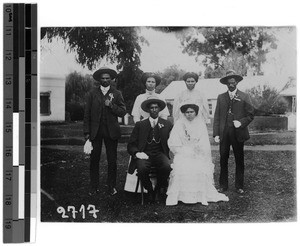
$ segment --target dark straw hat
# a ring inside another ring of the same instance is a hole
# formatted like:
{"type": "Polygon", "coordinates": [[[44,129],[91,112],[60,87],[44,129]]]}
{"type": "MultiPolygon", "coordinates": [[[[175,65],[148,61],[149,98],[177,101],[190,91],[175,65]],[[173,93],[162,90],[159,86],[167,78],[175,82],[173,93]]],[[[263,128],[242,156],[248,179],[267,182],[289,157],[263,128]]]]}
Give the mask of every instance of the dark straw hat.
{"type": "Polygon", "coordinates": [[[241,82],[239,81],[243,80],[243,77],[239,75],[233,70],[230,70],[226,72],[226,76],[225,76],[222,78],[220,80],[221,83],[226,85],[228,83],[228,79],[235,78],[236,82],[241,82]]]}
{"type": "Polygon", "coordinates": [[[148,98],[148,99],[142,102],[141,107],[144,111],[149,112],[149,105],[153,103],[157,103],[160,109],[161,110],[162,110],[166,107],[166,103],[162,100],[155,96],[151,96],[149,97],[148,98]]]}
{"type": "Polygon", "coordinates": [[[197,116],[199,111],[199,106],[195,104],[185,104],[181,106],[180,109],[182,113],[185,113],[189,107],[190,108],[191,108],[195,110],[197,116]]]}
{"type": "Polygon", "coordinates": [[[117,75],[117,72],[114,70],[106,67],[103,67],[99,68],[95,73],[94,71],[93,78],[96,80],[100,82],[101,82],[101,75],[104,74],[109,74],[111,77],[111,79],[115,79],[117,75]]]}
{"type": "Polygon", "coordinates": [[[142,75],[142,79],[141,80],[143,84],[145,84],[147,80],[147,79],[151,77],[155,79],[156,83],[156,87],[157,86],[159,85],[161,81],[161,77],[153,73],[147,72],[142,75]]]}

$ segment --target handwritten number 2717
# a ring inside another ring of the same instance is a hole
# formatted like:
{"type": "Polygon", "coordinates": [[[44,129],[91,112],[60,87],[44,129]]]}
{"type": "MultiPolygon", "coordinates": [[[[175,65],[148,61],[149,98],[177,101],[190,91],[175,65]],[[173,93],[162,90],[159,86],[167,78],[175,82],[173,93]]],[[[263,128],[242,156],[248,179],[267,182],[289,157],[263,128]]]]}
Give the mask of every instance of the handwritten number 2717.
{"type": "Polygon", "coordinates": [[[61,206],[57,208],[57,211],[60,215],[61,213],[62,218],[69,218],[69,217],[66,212],[70,213],[71,213],[73,219],[76,219],[78,213],[81,213],[83,219],[87,218],[86,217],[86,211],[87,209],[88,213],[92,215],[96,220],[97,216],[97,213],[100,211],[95,208],[95,205],[93,205],[89,204],[86,210],[85,205],[81,205],[81,206],[78,212],[75,207],[76,206],[68,206],[67,208],[67,212],[66,211],[64,207],[61,206]]]}

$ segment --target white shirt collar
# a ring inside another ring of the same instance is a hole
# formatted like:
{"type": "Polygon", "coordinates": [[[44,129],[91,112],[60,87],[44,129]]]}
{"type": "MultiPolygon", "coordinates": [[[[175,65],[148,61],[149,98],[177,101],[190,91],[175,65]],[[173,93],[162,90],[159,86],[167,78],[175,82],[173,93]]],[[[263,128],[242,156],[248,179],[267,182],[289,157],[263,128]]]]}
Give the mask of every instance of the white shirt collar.
{"type": "Polygon", "coordinates": [[[237,90],[237,88],[233,91],[232,92],[228,91],[229,95],[233,95],[234,96],[236,94],[237,90]]]}
{"type": "Polygon", "coordinates": [[[155,126],[157,124],[158,118],[158,117],[155,119],[154,119],[151,117],[149,117],[149,120],[152,127],[152,122],[155,122],[155,126]]]}
{"type": "Polygon", "coordinates": [[[100,87],[100,88],[103,94],[106,95],[107,91],[108,92],[110,88],[110,86],[105,87],[101,86],[100,87]]]}
{"type": "Polygon", "coordinates": [[[155,90],[150,91],[146,89],[146,95],[152,95],[156,94],[155,91],[155,90]]]}

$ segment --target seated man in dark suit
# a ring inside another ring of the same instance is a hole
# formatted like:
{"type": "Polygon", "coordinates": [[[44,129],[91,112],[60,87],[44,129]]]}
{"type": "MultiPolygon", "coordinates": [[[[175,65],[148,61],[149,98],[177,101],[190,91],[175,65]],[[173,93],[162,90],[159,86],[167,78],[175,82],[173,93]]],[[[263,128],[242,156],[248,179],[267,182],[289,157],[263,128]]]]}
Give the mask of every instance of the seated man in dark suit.
{"type": "Polygon", "coordinates": [[[127,148],[128,152],[132,157],[128,171],[131,175],[136,168],[143,186],[149,193],[151,201],[153,202],[158,191],[161,193],[165,194],[168,184],[168,179],[171,169],[170,165],[169,148],[167,144],[170,132],[172,128],[172,124],[168,121],[158,117],[159,112],[165,108],[166,106],[165,102],[153,96],[150,97],[142,103],[141,107],[144,111],[149,112],[150,116],[149,118],[136,123],[131,135],[127,148]],[[157,185],[155,189],[153,189],[149,176],[150,168],[153,164],[157,169],[157,185]]]}

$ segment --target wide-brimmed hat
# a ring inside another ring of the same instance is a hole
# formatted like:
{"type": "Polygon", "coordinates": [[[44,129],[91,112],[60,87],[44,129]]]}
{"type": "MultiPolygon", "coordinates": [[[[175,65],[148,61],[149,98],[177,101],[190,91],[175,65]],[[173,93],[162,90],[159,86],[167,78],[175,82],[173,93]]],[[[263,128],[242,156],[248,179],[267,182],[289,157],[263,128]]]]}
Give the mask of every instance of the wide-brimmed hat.
{"type": "Polygon", "coordinates": [[[166,107],[166,103],[162,100],[155,96],[149,96],[146,100],[142,102],[141,106],[142,110],[145,110],[143,111],[148,112],[149,110],[149,105],[152,103],[157,103],[160,109],[161,110],[162,110],[166,107]]]}
{"type": "Polygon", "coordinates": [[[161,77],[156,74],[149,72],[145,72],[142,76],[141,80],[143,84],[145,84],[148,78],[152,77],[154,78],[156,82],[156,86],[158,86],[159,85],[161,81],[161,77]]]}
{"type": "Polygon", "coordinates": [[[111,79],[115,79],[117,75],[117,72],[114,70],[106,67],[103,67],[99,68],[95,73],[94,71],[93,78],[96,80],[100,82],[101,82],[101,75],[104,74],[109,74],[111,77],[111,79]]]}
{"type": "Polygon", "coordinates": [[[241,82],[239,81],[243,80],[243,77],[239,75],[233,70],[230,70],[226,72],[226,76],[224,76],[224,77],[220,79],[220,81],[222,84],[226,84],[228,83],[228,79],[235,78],[236,82],[241,82]]]}

